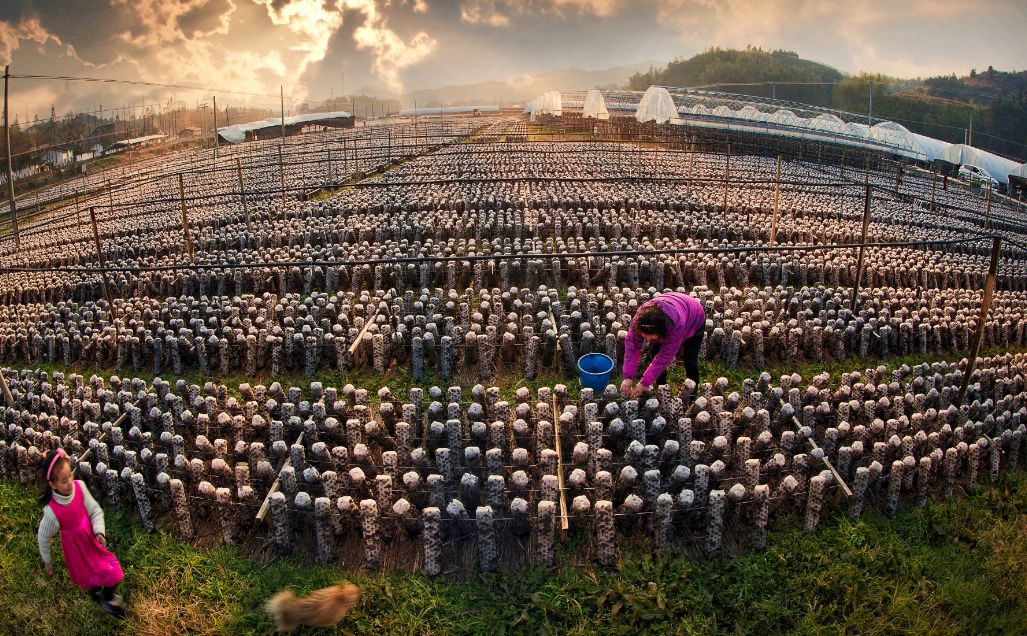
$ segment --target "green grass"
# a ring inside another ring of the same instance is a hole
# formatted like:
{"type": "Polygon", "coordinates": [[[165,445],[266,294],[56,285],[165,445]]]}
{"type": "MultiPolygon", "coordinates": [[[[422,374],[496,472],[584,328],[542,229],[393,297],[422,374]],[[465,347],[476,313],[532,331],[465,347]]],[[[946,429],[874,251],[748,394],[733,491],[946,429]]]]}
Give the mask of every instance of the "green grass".
{"type": "Polygon", "coordinates": [[[85,594],[69,583],[56,545],[54,578],[44,575],[34,545],[39,513],[33,490],[4,481],[0,485],[0,634],[225,634],[270,633],[271,627],[261,608],[265,598],[286,585],[305,592],[348,577],[363,589],[362,602],[333,630],[302,629],[299,634],[780,634],[1027,634],[1027,476],[1020,471],[968,497],[933,503],[927,508],[906,507],[891,521],[870,514],[856,521],[834,512],[823,520],[819,533],[806,534],[791,517],[773,521],[767,550],[699,563],[677,555],[657,556],[643,538],[632,539],[614,572],[571,562],[584,538],[575,535],[559,549],[556,569],[530,568],[486,575],[474,572],[431,580],[415,573],[347,573],[330,566],[306,566],[295,558],[283,558],[264,567],[241,556],[238,547],[197,548],[179,542],[172,528],[162,527],[148,535],[132,517],[108,513],[108,534],[127,574],[122,586],[130,618],[121,624],[99,612],[85,594]]]}
{"type": "MultiPolygon", "coordinates": [[[[285,388],[292,386],[305,387],[317,380],[327,387],[342,387],[348,383],[369,390],[371,405],[378,404],[377,390],[386,385],[398,396],[406,396],[411,388],[461,386],[469,400],[470,390],[475,384],[500,387],[502,399],[512,402],[517,388],[528,387],[533,393],[540,387],[564,383],[575,396],[580,387],[577,377],[565,377],[558,368],[558,359],[552,368],[542,368],[535,379],[523,378],[520,364],[508,369],[501,368],[495,377],[483,382],[478,379],[476,365],[458,365],[458,374],[448,381],[427,372],[421,381],[414,379],[407,365],[396,365],[383,376],[370,367],[355,369],[343,374],[325,368],[306,378],[301,371],[291,370],[276,378],[271,377],[268,369],[261,369],[253,376],[241,372],[227,375],[201,373],[198,368],[188,366],[180,377],[169,371],[158,376],[172,383],[179,379],[201,385],[210,380],[227,386],[230,395],[238,397],[238,385],[242,383],[269,385],[276,380],[285,388]]],[[[831,375],[830,387],[834,389],[840,384],[842,373],[885,365],[890,372],[906,364],[912,366],[925,362],[930,363],[942,361],[957,362],[967,353],[949,351],[939,354],[917,355],[887,358],[872,357],[862,358],[851,356],[846,361],[812,362],[793,367],[780,363],[766,367],[776,383],[781,375],[795,373],[802,376],[804,383],[809,383],[815,375],[826,372],[831,375]]],[[[106,377],[117,375],[123,378],[139,377],[151,382],[154,376],[145,369],[107,367],[98,369],[91,365],[74,365],[68,368],[62,364],[40,360],[32,363],[15,363],[8,366],[18,369],[41,369],[50,372],[74,372],[87,377],[96,374],[106,377]]],[[[741,391],[744,380],[748,378],[757,379],[762,370],[746,366],[728,370],[719,360],[701,360],[700,365],[701,381],[714,382],[722,376],[728,379],[729,391],[741,391]]],[[[979,356],[985,357],[1003,354],[1027,353],[1027,347],[999,347],[981,350],[979,356]]],[[[684,367],[679,361],[669,368],[668,381],[676,389],[685,379],[684,367]]],[[[618,383],[619,368],[610,380],[618,383]]]]}

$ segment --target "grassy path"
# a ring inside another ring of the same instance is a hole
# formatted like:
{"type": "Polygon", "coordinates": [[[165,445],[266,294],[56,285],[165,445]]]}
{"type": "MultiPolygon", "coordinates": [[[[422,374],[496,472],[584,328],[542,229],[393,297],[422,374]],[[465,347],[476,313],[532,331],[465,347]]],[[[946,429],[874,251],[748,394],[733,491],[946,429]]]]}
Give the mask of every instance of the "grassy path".
{"type": "MultiPolygon", "coordinates": [[[[623,547],[623,559],[615,572],[570,565],[575,540],[560,548],[557,568],[427,579],[417,574],[358,574],[352,579],[365,590],[361,603],[335,630],[300,630],[299,634],[782,634],[1027,634],[1027,474],[1020,472],[964,498],[935,503],[926,508],[904,508],[893,521],[871,514],[855,522],[833,512],[815,536],[804,533],[792,519],[772,523],[767,550],[698,564],[680,556],[656,556],[644,540],[623,547]]],[[[346,575],[330,566],[303,567],[296,559],[281,559],[266,567],[240,557],[237,547],[197,548],[181,543],[169,526],[148,535],[133,518],[109,513],[107,533],[127,573],[123,586],[130,617],[122,625],[103,614],[69,582],[55,548],[55,577],[44,575],[34,544],[39,512],[32,489],[2,481],[0,485],[0,634],[222,634],[271,633],[271,627],[261,611],[262,601],[283,585],[304,591],[327,585],[346,575]]]]}

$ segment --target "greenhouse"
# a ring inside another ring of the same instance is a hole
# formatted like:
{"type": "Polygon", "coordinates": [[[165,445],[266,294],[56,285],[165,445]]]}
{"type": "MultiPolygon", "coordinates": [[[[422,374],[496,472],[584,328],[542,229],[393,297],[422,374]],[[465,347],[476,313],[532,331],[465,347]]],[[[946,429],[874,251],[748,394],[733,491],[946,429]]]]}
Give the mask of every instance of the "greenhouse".
{"type": "Polygon", "coordinates": [[[801,103],[695,89],[652,86],[646,91],[612,91],[593,89],[586,93],[551,91],[526,103],[525,114],[559,116],[565,108],[572,110],[581,109],[582,116],[603,119],[611,117],[632,117],[640,123],[672,124],[740,133],[764,134],[809,141],[834,143],[863,149],[888,152],[904,158],[927,163],[938,161],[977,166],[1001,182],[1008,182],[1009,175],[1020,176],[1024,172],[1021,164],[979,149],[947,142],[911,131],[896,122],[874,119],[866,115],[829,109],[801,103]]]}

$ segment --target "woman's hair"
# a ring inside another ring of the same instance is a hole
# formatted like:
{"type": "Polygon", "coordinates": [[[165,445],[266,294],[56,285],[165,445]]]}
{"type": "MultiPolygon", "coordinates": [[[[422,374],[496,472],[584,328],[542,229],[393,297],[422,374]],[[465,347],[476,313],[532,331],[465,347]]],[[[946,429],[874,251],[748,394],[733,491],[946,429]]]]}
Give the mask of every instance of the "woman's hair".
{"type": "MultiPolygon", "coordinates": [[[[51,500],[53,491],[47,478],[47,474],[51,464],[57,454],[57,450],[51,450],[45,455],[40,468],[40,475],[43,487],[41,496],[39,498],[40,505],[44,506],[48,505],[51,500]]],[[[62,462],[70,463],[67,457],[60,457],[54,464],[51,473],[51,477],[55,476],[59,470],[62,462]]]]}
{"type": "Polygon", "coordinates": [[[636,324],[636,328],[640,333],[662,337],[666,336],[670,323],[670,319],[657,305],[650,305],[640,312],[637,318],[636,324]]]}

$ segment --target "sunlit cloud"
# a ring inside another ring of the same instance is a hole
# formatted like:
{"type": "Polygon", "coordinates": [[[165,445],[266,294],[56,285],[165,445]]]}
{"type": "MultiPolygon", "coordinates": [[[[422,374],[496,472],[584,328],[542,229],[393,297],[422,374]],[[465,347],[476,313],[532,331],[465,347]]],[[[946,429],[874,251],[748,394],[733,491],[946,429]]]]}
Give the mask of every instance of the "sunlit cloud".
{"type": "Polygon", "coordinates": [[[373,70],[392,92],[399,93],[404,89],[399,73],[404,69],[420,62],[432,54],[438,45],[436,40],[423,31],[417,33],[406,42],[387,25],[387,21],[374,0],[339,0],[345,8],[363,13],[364,22],[354,30],[354,40],[358,48],[368,50],[374,55],[373,70]]]}
{"type": "Polygon", "coordinates": [[[60,38],[48,32],[41,24],[38,17],[22,18],[16,25],[6,21],[0,21],[0,63],[7,64],[11,62],[14,51],[20,47],[22,41],[32,41],[42,45],[50,41],[61,44],[60,38]]]}
{"type": "Polygon", "coordinates": [[[111,0],[112,6],[134,12],[139,25],[120,34],[121,39],[135,46],[148,48],[205,38],[211,35],[227,33],[236,7],[233,0],[163,0],[159,2],[139,2],[135,0],[111,0]]]}

